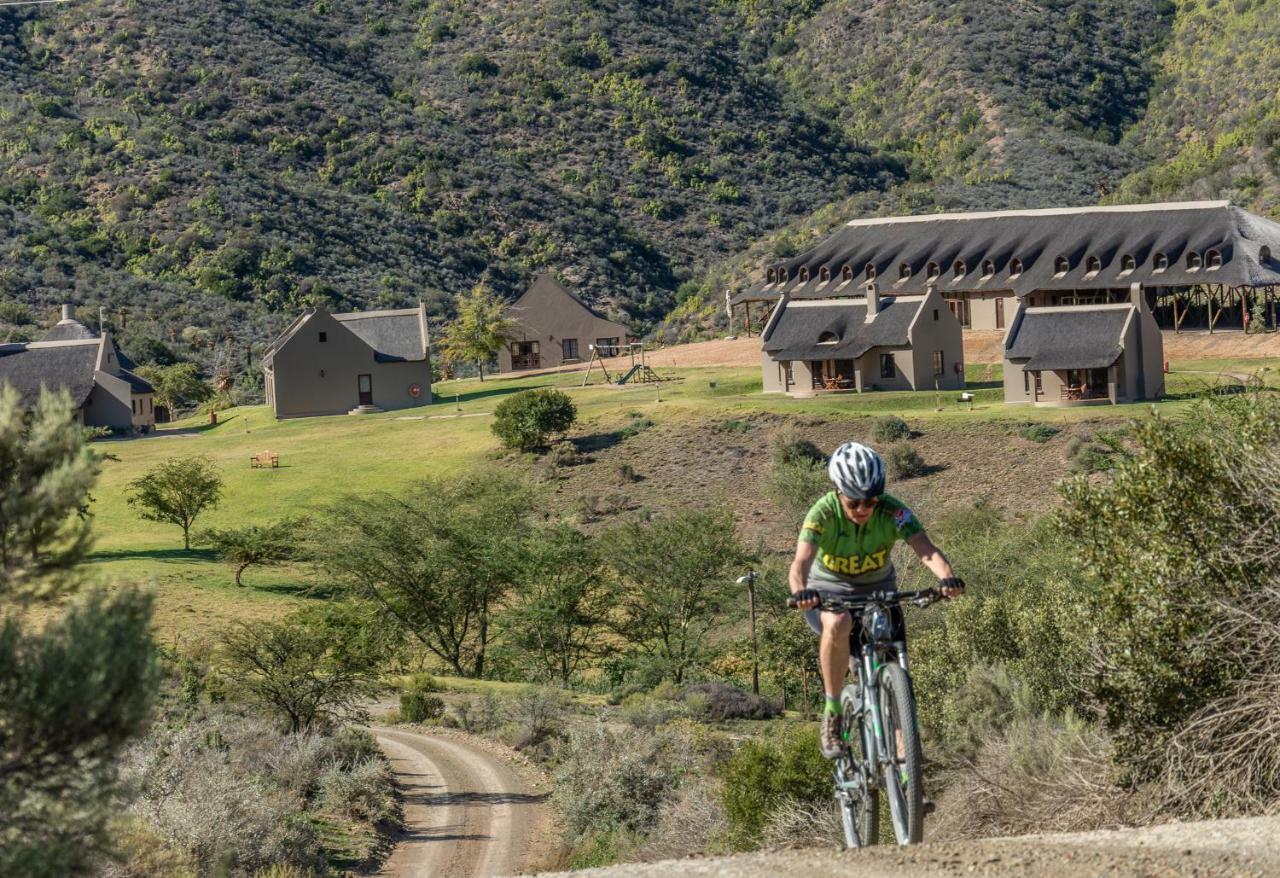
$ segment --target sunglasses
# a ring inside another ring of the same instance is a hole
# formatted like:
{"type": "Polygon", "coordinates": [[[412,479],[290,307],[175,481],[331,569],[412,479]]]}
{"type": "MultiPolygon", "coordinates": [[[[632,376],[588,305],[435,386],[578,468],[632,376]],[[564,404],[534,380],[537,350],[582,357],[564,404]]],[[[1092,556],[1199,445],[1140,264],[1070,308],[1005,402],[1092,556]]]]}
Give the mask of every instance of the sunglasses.
{"type": "Polygon", "coordinates": [[[878,498],[860,499],[856,499],[844,497],[844,501],[852,508],[857,509],[874,509],[878,502],[878,498]]]}

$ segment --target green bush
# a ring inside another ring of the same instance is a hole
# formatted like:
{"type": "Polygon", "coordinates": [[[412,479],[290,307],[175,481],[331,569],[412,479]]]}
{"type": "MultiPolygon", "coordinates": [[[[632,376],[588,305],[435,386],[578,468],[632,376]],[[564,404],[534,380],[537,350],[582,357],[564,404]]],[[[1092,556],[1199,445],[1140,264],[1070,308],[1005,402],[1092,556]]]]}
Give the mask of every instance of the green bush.
{"type": "Polygon", "coordinates": [[[420,723],[439,719],[445,713],[445,702],[438,696],[419,691],[406,691],[400,695],[400,717],[402,722],[411,723],[420,723]]]}
{"type": "Polygon", "coordinates": [[[1044,424],[1028,424],[1019,434],[1024,438],[1039,443],[1045,443],[1061,432],[1061,428],[1052,425],[1044,424]]]}
{"type": "Polygon", "coordinates": [[[916,448],[904,442],[891,447],[886,455],[889,473],[893,478],[902,479],[909,479],[924,475],[928,469],[916,448]]]}
{"type": "Polygon", "coordinates": [[[831,764],[821,756],[815,726],[791,729],[778,735],[746,741],[721,767],[722,799],[734,845],[745,849],[757,842],[774,809],[789,800],[812,802],[829,799],[831,795],[831,764]]]}
{"type": "Polygon", "coordinates": [[[875,441],[883,444],[887,444],[910,438],[911,430],[905,421],[898,416],[889,415],[876,419],[872,434],[875,441]]]}
{"type": "Polygon", "coordinates": [[[825,465],[797,460],[793,462],[773,465],[766,478],[765,489],[768,497],[798,520],[802,518],[816,500],[831,488],[825,465]]]}
{"type": "Polygon", "coordinates": [[[774,466],[785,466],[799,463],[810,464],[825,464],[827,457],[812,441],[804,437],[798,427],[788,426],[776,431],[770,441],[770,457],[774,466]]]}
{"type": "Polygon", "coordinates": [[[575,421],[577,412],[572,400],[563,392],[553,389],[539,389],[519,393],[502,402],[495,409],[492,430],[506,447],[526,451],[530,451],[546,447],[549,436],[567,431],[575,421]]]}

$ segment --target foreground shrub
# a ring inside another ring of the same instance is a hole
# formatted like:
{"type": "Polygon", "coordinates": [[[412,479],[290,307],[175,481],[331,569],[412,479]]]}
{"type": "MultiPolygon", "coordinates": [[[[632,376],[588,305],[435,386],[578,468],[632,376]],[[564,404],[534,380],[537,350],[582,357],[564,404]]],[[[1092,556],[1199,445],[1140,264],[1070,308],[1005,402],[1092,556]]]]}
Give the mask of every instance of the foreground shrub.
{"type": "Polygon", "coordinates": [[[808,727],[789,730],[768,739],[747,740],[721,767],[720,776],[723,783],[722,798],[731,836],[736,847],[747,848],[759,842],[764,828],[776,809],[788,800],[809,803],[818,802],[831,797],[831,764],[819,752],[816,728],[808,727]]]}
{"type": "Polygon", "coordinates": [[[778,703],[723,683],[710,682],[694,684],[685,688],[679,697],[688,704],[697,703],[700,708],[699,713],[705,718],[716,721],[735,719],[748,719],[761,720],[780,716],[781,709],[778,703]]]}
{"type": "Polygon", "coordinates": [[[901,443],[891,447],[886,456],[887,467],[891,477],[898,479],[908,479],[921,476],[926,473],[927,468],[921,456],[913,446],[905,443],[901,443]]]}
{"type": "Polygon", "coordinates": [[[505,400],[495,408],[491,430],[506,447],[523,451],[531,451],[546,447],[549,436],[565,432],[576,420],[576,408],[567,394],[555,389],[539,389],[519,393],[505,400]]]}
{"type": "Polygon", "coordinates": [[[380,758],[369,758],[349,768],[334,763],[319,777],[320,803],[324,811],[373,824],[397,824],[399,820],[399,809],[386,762],[380,758]]]}
{"type": "Polygon", "coordinates": [[[776,431],[770,439],[770,460],[776,466],[785,466],[799,463],[806,464],[826,464],[827,457],[811,440],[807,439],[799,428],[792,426],[786,426],[776,431]]]}
{"type": "Polygon", "coordinates": [[[1038,423],[1036,424],[1030,424],[1020,431],[1020,435],[1028,440],[1043,444],[1048,441],[1061,432],[1061,428],[1047,424],[1038,423]]]}
{"type": "Polygon", "coordinates": [[[902,418],[892,415],[888,415],[877,419],[873,427],[872,435],[874,440],[880,444],[886,445],[910,438],[911,431],[908,425],[902,418]]]}
{"type": "Polygon", "coordinates": [[[399,699],[401,721],[409,723],[420,723],[438,719],[444,714],[445,706],[443,699],[433,693],[440,689],[430,675],[413,675],[399,699]]]}

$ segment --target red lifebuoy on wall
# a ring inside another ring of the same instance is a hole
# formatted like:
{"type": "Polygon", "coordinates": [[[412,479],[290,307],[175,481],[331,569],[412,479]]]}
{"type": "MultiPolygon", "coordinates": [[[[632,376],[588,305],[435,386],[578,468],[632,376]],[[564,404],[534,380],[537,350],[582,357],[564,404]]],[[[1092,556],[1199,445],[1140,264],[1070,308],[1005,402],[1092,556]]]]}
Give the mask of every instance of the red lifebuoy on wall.
{"type": "Polygon", "coordinates": [[[417,398],[421,396],[422,390],[420,385],[416,383],[409,386],[409,392],[412,397],[417,398]]]}

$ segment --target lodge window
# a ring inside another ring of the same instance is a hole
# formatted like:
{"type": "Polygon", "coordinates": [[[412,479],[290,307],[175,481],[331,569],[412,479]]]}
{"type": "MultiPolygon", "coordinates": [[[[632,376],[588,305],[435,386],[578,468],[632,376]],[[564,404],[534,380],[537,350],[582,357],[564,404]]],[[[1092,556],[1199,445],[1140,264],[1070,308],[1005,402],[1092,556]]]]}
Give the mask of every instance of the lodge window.
{"type": "Polygon", "coordinates": [[[799,281],[803,282],[807,282],[810,278],[810,273],[808,267],[802,267],[799,272],[799,281]]]}
{"type": "Polygon", "coordinates": [[[984,279],[989,278],[994,275],[995,271],[994,263],[990,260],[983,260],[981,268],[981,275],[984,279]]]}
{"type": "Polygon", "coordinates": [[[1258,258],[1260,263],[1268,263],[1271,259],[1271,252],[1269,247],[1264,246],[1260,248],[1258,258]]]}
{"type": "Polygon", "coordinates": [[[1188,271],[1197,271],[1202,267],[1203,263],[1202,257],[1197,253],[1193,251],[1188,253],[1186,257],[1186,265],[1188,271]]]}
{"type": "Polygon", "coordinates": [[[826,265],[820,268],[819,274],[819,278],[821,282],[828,282],[830,279],[830,270],[826,265]]]}
{"type": "Polygon", "coordinates": [[[865,266],[864,272],[866,280],[870,281],[875,279],[877,275],[876,267],[873,264],[869,263],[865,266]]]}
{"type": "Polygon", "coordinates": [[[939,350],[933,352],[932,356],[933,374],[936,377],[944,374],[944,352],[939,350]]]}
{"type": "Polygon", "coordinates": [[[319,343],[327,343],[327,332],[322,331],[318,333],[318,337],[319,343]]]}
{"type": "Polygon", "coordinates": [[[1064,275],[1070,270],[1070,261],[1064,254],[1055,258],[1054,267],[1055,265],[1055,275],[1059,276],[1064,275]]]}
{"type": "Polygon", "coordinates": [[[578,344],[577,338],[571,339],[562,339],[562,356],[564,360],[579,359],[578,344]]]}
{"type": "Polygon", "coordinates": [[[778,276],[780,282],[786,282],[789,278],[789,273],[787,268],[784,267],[779,269],[778,276]]]}
{"type": "Polygon", "coordinates": [[[927,280],[936,280],[940,275],[940,266],[935,262],[929,262],[927,266],[927,280]]]}
{"type": "Polygon", "coordinates": [[[1013,258],[1010,263],[1010,277],[1018,277],[1023,271],[1023,264],[1021,260],[1017,258],[1013,258]]]}
{"type": "Polygon", "coordinates": [[[1163,253],[1155,253],[1153,259],[1153,270],[1156,272],[1162,272],[1168,269],[1168,257],[1163,253]]]}
{"type": "Polygon", "coordinates": [[[962,278],[967,272],[967,268],[965,262],[962,260],[956,260],[953,265],[953,273],[955,278],[962,278]]]}
{"type": "Polygon", "coordinates": [[[894,355],[890,353],[880,354],[880,377],[883,379],[891,379],[896,377],[896,369],[894,355]]]}
{"type": "Polygon", "coordinates": [[[1222,260],[1220,252],[1215,250],[1208,250],[1205,256],[1205,265],[1207,269],[1212,270],[1219,269],[1222,265],[1222,260]]]}
{"type": "Polygon", "coordinates": [[[905,262],[900,264],[899,269],[899,276],[900,280],[906,280],[910,278],[912,273],[911,266],[905,262]]]}
{"type": "Polygon", "coordinates": [[[777,281],[777,271],[773,268],[769,268],[767,271],[767,281],[771,284],[777,281]]]}
{"type": "Polygon", "coordinates": [[[836,344],[839,340],[837,335],[833,332],[828,331],[820,334],[818,341],[819,344],[836,344]]]}
{"type": "Polygon", "coordinates": [[[619,337],[611,338],[597,338],[595,344],[596,350],[601,357],[614,357],[619,355],[619,337]]]}
{"type": "Polygon", "coordinates": [[[852,268],[848,265],[843,265],[841,272],[842,281],[850,281],[852,278],[852,268]]]}
{"type": "Polygon", "coordinates": [[[934,308],[933,311],[933,320],[938,321],[940,317],[939,309],[934,308]]]}
{"type": "Polygon", "coordinates": [[[1125,254],[1121,257],[1122,272],[1131,272],[1136,270],[1136,261],[1133,255],[1125,254]]]}
{"type": "Polygon", "coordinates": [[[1031,376],[1029,372],[1023,371],[1024,379],[1024,393],[1030,395],[1031,391],[1031,387],[1030,382],[1031,376]]]}
{"type": "Polygon", "coordinates": [[[1101,269],[1101,264],[1100,259],[1096,256],[1091,255],[1087,257],[1086,264],[1087,273],[1093,274],[1099,272],[1101,269]]]}
{"type": "Polygon", "coordinates": [[[131,408],[132,414],[136,415],[138,414],[137,407],[137,400],[131,398],[131,408]]]}

